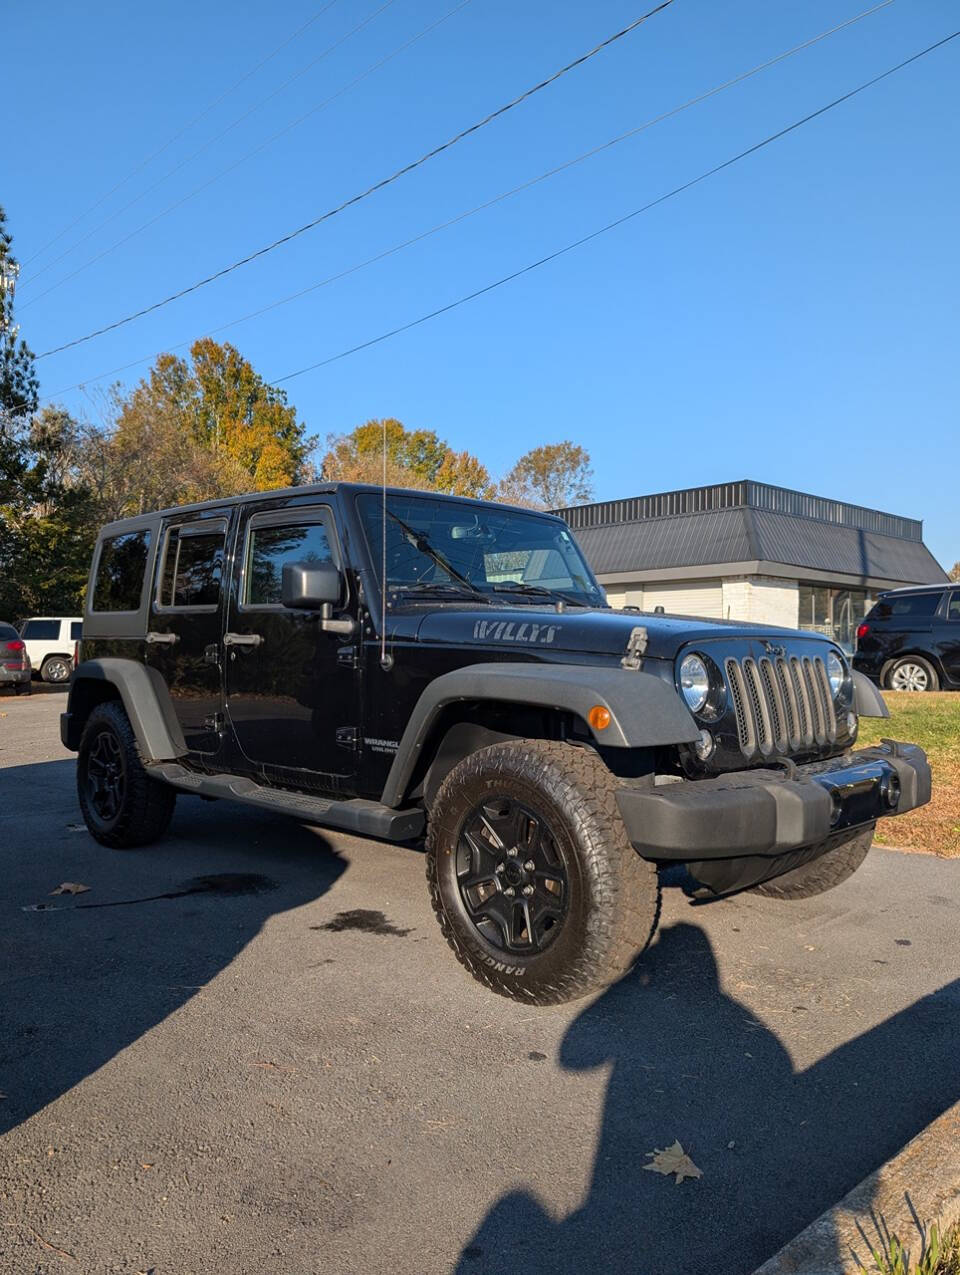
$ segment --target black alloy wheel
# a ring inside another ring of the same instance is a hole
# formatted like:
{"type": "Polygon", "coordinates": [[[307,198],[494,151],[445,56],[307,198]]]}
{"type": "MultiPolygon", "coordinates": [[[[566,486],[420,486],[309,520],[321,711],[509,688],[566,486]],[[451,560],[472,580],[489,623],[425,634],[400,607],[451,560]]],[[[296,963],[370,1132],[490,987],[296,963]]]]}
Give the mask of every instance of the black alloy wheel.
{"type": "Polygon", "coordinates": [[[567,911],[569,888],[565,864],[556,839],[547,822],[522,803],[506,796],[485,800],[466,818],[457,851],[457,885],[467,914],[479,934],[494,947],[516,956],[542,953],[558,935],[567,911]]]}
{"type": "Polygon", "coordinates": [[[120,742],[110,726],[104,725],[97,732],[90,744],[86,759],[86,783],[88,798],[95,813],[106,824],[112,823],[121,812],[126,792],[126,766],[120,742]]]}

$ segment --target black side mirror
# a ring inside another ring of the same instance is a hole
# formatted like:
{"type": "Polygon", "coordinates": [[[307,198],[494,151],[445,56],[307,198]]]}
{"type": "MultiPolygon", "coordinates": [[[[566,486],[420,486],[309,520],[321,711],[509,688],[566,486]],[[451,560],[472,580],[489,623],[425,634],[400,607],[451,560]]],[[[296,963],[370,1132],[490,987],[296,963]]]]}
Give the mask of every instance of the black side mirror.
{"type": "Polygon", "coordinates": [[[284,607],[319,612],[319,625],[322,630],[352,637],[357,627],[357,623],[353,618],[333,619],[333,609],[340,604],[343,591],[343,581],[340,571],[330,562],[311,565],[295,563],[284,564],[282,569],[281,598],[284,607]]]}
{"type": "Polygon", "coordinates": [[[312,610],[321,610],[326,606],[335,606],[340,602],[342,587],[340,572],[331,562],[311,565],[296,563],[286,563],[282,569],[281,601],[285,607],[312,610]]]}

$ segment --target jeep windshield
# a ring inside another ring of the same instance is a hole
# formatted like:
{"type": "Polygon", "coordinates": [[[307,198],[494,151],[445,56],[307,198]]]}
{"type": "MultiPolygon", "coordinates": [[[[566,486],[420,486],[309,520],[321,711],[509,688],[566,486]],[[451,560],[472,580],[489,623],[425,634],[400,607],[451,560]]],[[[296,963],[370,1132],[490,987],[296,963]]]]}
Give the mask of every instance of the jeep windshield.
{"type": "Polygon", "coordinates": [[[387,493],[385,529],[382,495],[370,491],[357,496],[358,509],[378,579],[383,575],[384,529],[386,533],[386,585],[388,593],[399,598],[433,597],[450,601],[475,599],[502,604],[531,605],[553,600],[590,607],[605,605],[604,597],[568,528],[555,518],[502,506],[476,506],[424,495],[387,493]]]}

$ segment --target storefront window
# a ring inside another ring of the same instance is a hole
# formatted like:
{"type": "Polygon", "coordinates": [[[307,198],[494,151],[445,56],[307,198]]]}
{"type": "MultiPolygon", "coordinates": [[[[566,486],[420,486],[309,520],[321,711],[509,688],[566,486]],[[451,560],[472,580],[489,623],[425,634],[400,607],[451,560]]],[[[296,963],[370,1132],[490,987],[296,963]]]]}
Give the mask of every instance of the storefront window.
{"type": "Polygon", "coordinates": [[[847,651],[852,651],[855,643],[856,629],[873,603],[873,597],[868,591],[856,589],[843,589],[799,584],[799,625],[801,629],[819,632],[831,638],[847,651]]]}

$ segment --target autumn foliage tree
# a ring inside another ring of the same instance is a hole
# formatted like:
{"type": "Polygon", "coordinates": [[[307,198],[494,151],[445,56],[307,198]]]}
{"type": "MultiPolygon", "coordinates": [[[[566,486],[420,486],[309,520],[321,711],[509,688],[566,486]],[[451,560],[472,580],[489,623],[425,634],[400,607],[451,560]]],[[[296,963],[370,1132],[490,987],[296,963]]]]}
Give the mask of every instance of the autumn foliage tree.
{"type": "Polygon", "coordinates": [[[487,468],[468,451],[456,452],[432,430],[408,430],[397,418],[370,419],[347,434],[329,436],[322,464],[323,478],[331,480],[380,483],[383,477],[384,436],[386,440],[386,475],[388,484],[475,497],[488,497],[494,494],[494,486],[487,468]]]}
{"type": "Polygon", "coordinates": [[[540,446],[531,450],[520,458],[499,485],[498,494],[501,500],[545,509],[556,509],[591,500],[593,493],[592,482],[593,478],[589,454],[583,447],[566,440],[558,443],[540,446]]]}

